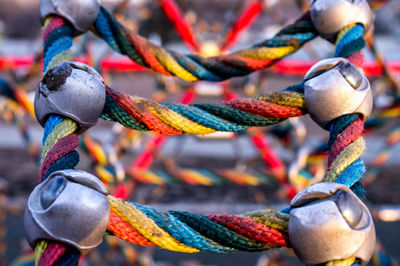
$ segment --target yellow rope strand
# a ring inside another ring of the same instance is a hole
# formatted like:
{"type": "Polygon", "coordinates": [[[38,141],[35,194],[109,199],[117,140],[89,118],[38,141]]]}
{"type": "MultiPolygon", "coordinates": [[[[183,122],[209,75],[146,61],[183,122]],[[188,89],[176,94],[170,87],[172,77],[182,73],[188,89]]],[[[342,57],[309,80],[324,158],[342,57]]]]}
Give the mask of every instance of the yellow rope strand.
{"type": "Polygon", "coordinates": [[[137,231],[152,242],[160,247],[174,251],[190,253],[199,252],[199,250],[185,245],[181,243],[172,237],[166,232],[158,226],[153,220],[149,218],[139,210],[132,205],[123,201],[112,196],[107,196],[110,202],[110,206],[113,211],[125,221],[129,224],[137,231]]]}
{"type": "Polygon", "coordinates": [[[289,106],[301,108],[305,109],[306,107],[305,101],[304,94],[297,93],[293,92],[287,92],[283,91],[278,94],[279,93],[268,93],[261,95],[255,96],[254,99],[273,103],[278,105],[285,106],[289,106]]]}
{"type": "Polygon", "coordinates": [[[356,259],[355,257],[351,257],[351,258],[339,260],[334,260],[327,263],[326,266],[350,266],[354,263],[356,259]]]}
{"type": "Polygon", "coordinates": [[[332,164],[330,170],[324,180],[326,182],[335,182],[335,181],[341,173],[355,161],[364,153],[365,149],[365,143],[364,138],[360,137],[344,149],[335,160],[332,164]]]}
{"type": "Polygon", "coordinates": [[[71,61],[74,60],[75,56],[73,54],[70,50],[66,50],[61,52],[60,53],[53,57],[49,64],[47,68],[47,72],[48,71],[54,68],[59,64],[63,62],[71,61]]]}
{"type": "Polygon", "coordinates": [[[197,77],[196,77],[189,72],[180,65],[176,61],[170,54],[166,52],[161,48],[154,45],[150,43],[149,45],[151,50],[152,50],[159,61],[169,72],[174,74],[178,77],[184,80],[193,82],[198,80],[197,77]]]}
{"type": "Polygon", "coordinates": [[[40,257],[43,253],[47,247],[48,243],[46,240],[41,240],[37,242],[35,248],[35,265],[37,265],[39,261],[40,257]]]}
{"type": "Polygon", "coordinates": [[[271,60],[280,59],[292,53],[298,49],[298,46],[288,46],[284,47],[265,47],[254,49],[247,49],[239,51],[232,55],[236,55],[248,58],[259,60],[266,60],[270,59],[271,60]]]}

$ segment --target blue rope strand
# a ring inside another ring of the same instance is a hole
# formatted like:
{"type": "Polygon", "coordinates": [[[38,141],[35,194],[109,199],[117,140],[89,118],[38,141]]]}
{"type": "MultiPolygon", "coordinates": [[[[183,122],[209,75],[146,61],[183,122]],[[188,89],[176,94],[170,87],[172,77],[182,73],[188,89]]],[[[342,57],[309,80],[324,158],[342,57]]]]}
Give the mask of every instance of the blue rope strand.
{"type": "Polygon", "coordinates": [[[112,49],[119,53],[121,53],[121,51],[114,37],[113,38],[112,30],[103,12],[99,12],[98,16],[95,22],[95,25],[101,36],[110,46],[112,49]]]}
{"type": "Polygon", "coordinates": [[[43,136],[42,141],[42,145],[44,146],[48,136],[53,131],[56,126],[64,120],[65,119],[57,115],[51,115],[47,120],[45,124],[43,136]]]}
{"type": "Polygon", "coordinates": [[[336,57],[342,57],[346,58],[353,53],[361,50],[365,45],[365,43],[363,38],[364,32],[364,28],[361,24],[357,24],[347,32],[336,46],[336,49],[334,55],[336,57]]]}
{"type": "Polygon", "coordinates": [[[43,60],[44,66],[43,65],[45,73],[51,61],[54,57],[62,52],[67,50],[71,48],[73,44],[73,39],[69,36],[61,36],[58,40],[53,43],[44,54],[43,60]]]}
{"type": "Polygon", "coordinates": [[[347,168],[340,174],[336,181],[336,183],[338,183],[346,185],[347,187],[351,187],[352,186],[362,178],[364,173],[365,173],[365,168],[363,160],[359,159],[355,161],[347,168]]]}

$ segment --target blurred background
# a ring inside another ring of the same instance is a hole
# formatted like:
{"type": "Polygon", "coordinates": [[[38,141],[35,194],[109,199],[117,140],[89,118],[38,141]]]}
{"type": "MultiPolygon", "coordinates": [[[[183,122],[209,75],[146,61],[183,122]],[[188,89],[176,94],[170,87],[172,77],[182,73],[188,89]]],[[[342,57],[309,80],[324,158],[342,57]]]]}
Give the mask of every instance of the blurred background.
{"type": "MultiPolygon", "coordinates": [[[[306,116],[266,129],[253,129],[237,134],[214,134],[210,136],[192,136],[162,137],[155,134],[134,132],[103,121],[82,137],[80,169],[92,172],[101,178],[115,194],[138,203],[149,204],[161,210],[175,209],[203,213],[237,213],[268,208],[275,209],[283,208],[298,190],[321,179],[325,171],[326,140],[329,134],[318,127],[306,116]]],[[[23,211],[29,194],[38,182],[38,157],[43,130],[33,118],[31,101],[41,76],[41,24],[38,14],[38,0],[0,0],[0,77],[12,88],[8,91],[0,89],[0,145],[0,265],[21,265],[32,260],[32,255],[23,235],[23,211]]],[[[177,0],[173,1],[153,0],[101,0],[102,4],[112,11],[124,25],[155,43],[176,51],[211,56],[251,46],[273,36],[284,26],[299,18],[308,8],[308,1],[296,0],[177,0]],[[186,34],[180,34],[166,14],[171,6],[178,9],[181,22],[187,25],[186,34]],[[251,18],[241,29],[238,20],[243,14],[251,18]]],[[[367,151],[364,156],[368,169],[364,183],[367,191],[367,203],[375,219],[379,242],[372,263],[376,265],[399,265],[400,251],[397,240],[400,235],[400,148],[396,146],[400,139],[399,115],[400,35],[400,0],[384,1],[375,0],[370,3],[376,11],[375,31],[364,51],[366,58],[365,68],[374,90],[375,100],[375,115],[367,127],[367,151]]],[[[215,84],[204,82],[190,83],[146,71],[114,52],[92,34],[78,37],[73,48],[74,52],[99,70],[108,85],[127,93],[160,101],[191,102],[220,102],[225,99],[249,97],[260,93],[279,90],[301,81],[306,71],[315,61],[332,56],[334,47],[331,43],[318,38],[270,69],[257,72],[247,77],[235,78],[227,82],[215,84]]],[[[182,266],[215,265],[301,265],[290,250],[277,250],[263,253],[211,254],[180,254],[155,248],[135,247],[108,236],[100,247],[82,260],[82,265],[178,265],[182,266]]]]}

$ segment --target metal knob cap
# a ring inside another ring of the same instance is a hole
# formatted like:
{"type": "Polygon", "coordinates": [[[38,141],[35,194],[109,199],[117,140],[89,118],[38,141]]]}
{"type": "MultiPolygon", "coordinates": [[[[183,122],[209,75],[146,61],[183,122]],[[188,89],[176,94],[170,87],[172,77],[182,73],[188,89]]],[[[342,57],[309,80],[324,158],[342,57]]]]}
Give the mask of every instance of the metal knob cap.
{"type": "Polygon", "coordinates": [[[74,247],[84,254],[100,244],[108,225],[110,211],[109,202],[106,196],[109,193],[102,183],[94,176],[86,172],[75,170],[61,170],[53,173],[42,183],[35,188],[29,197],[24,218],[24,225],[26,237],[29,244],[33,247],[38,240],[43,239],[59,241],[65,243],[74,247]]]}
{"type": "Polygon", "coordinates": [[[348,114],[357,113],[361,114],[363,120],[366,120],[372,112],[373,102],[372,91],[368,79],[357,68],[344,58],[332,58],[330,59],[322,60],[314,65],[307,73],[305,77],[304,91],[307,109],[312,119],[324,129],[329,129],[330,122],[339,117],[348,114]]]}
{"type": "Polygon", "coordinates": [[[65,62],[56,66],[55,68],[48,71],[40,83],[36,92],[34,103],[35,113],[38,122],[44,127],[46,121],[51,114],[56,114],[67,117],[78,123],[78,133],[82,133],[96,123],[104,108],[106,95],[104,81],[98,72],[90,66],[77,62],[65,62]]]}
{"type": "Polygon", "coordinates": [[[366,33],[369,31],[373,24],[374,18],[374,14],[366,0],[312,0],[311,2],[310,9],[312,21],[314,26],[323,37],[328,40],[335,41],[336,34],[345,27],[355,23],[362,24],[366,33]]]}
{"type": "Polygon", "coordinates": [[[308,265],[322,264],[333,260],[346,259],[354,256],[365,264],[369,261],[373,253],[376,239],[375,234],[375,229],[371,214],[368,209],[356,195],[348,188],[342,184],[332,183],[318,183],[308,187],[299,193],[292,201],[289,222],[289,237],[290,243],[299,259],[304,263],[308,265]]]}

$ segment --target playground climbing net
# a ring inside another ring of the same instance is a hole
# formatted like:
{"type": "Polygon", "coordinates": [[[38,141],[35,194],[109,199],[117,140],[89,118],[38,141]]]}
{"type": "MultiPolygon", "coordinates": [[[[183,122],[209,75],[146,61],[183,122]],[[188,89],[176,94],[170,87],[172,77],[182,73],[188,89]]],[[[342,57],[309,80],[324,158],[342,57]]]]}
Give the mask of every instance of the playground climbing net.
{"type": "Polygon", "coordinates": [[[365,45],[364,36],[369,32],[373,19],[373,14],[366,0],[357,2],[325,0],[313,1],[311,8],[292,24],[285,27],[272,38],[243,50],[213,57],[202,57],[198,55],[184,55],[153,44],[142,37],[129,31],[105,8],[96,1],[70,1],[42,0],[40,12],[44,25],[43,38],[44,76],[36,92],[34,108],[37,120],[44,127],[43,146],[40,162],[40,183],[30,195],[25,215],[26,239],[35,250],[37,265],[76,265],[80,257],[98,245],[106,232],[134,244],[145,246],[157,246],[174,251],[191,253],[202,251],[221,253],[240,251],[261,251],[281,247],[291,247],[305,264],[355,265],[368,263],[375,245],[375,232],[371,214],[361,200],[364,196],[363,186],[360,182],[365,170],[361,156],[366,148],[362,135],[365,121],[372,111],[372,96],[370,84],[359,68],[364,60],[361,50],[365,45]],[[309,186],[297,194],[288,207],[279,211],[261,210],[240,215],[224,214],[201,215],[178,211],[161,212],[151,207],[121,200],[111,195],[98,178],[86,172],[74,169],[79,161],[78,147],[80,134],[96,124],[98,118],[119,123],[128,128],[140,131],[153,131],[163,135],[208,134],[219,131],[238,132],[249,128],[273,125],[308,113],[316,123],[329,132],[327,172],[322,182],[309,186]],[[164,75],[174,76],[189,81],[203,80],[217,82],[239,76],[243,76],[272,65],[278,60],[293,53],[319,35],[335,44],[334,58],[320,61],[309,70],[303,81],[277,92],[267,93],[244,99],[227,100],[220,104],[210,103],[193,104],[159,103],[149,99],[124,94],[106,85],[100,74],[90,66],[73,61],[74,57],[70,49],[73,43],[73,38],[90,30],[102,39],[115,51],[125,55],[138,64],[164,75]]]}

